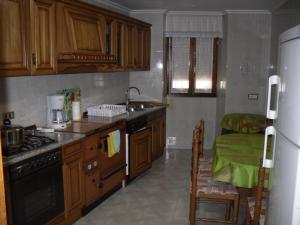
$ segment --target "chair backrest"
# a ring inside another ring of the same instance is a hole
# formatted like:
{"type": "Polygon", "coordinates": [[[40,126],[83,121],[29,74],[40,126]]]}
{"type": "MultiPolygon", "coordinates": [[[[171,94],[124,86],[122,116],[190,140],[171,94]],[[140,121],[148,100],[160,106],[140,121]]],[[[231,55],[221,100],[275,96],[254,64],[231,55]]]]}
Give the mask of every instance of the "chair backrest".
{"type": "Polygon", "coordinates": [[[200,120],[198,124],[195,126],[195,130],[199,133],[199,137],[197,139],[197,144],[199,149],[199,153],[198,157],[203,157],[203,152],[204,136],[204,120],[200,120]]]}
{"type": "MultiPolygon", "coordinates": [[[[254,212],[253,225],[259,225],[260,217],[262,209],[262,202],[263,198],[266,198],[268,194],[268,190],[263,186],[265,186],[265,182],[268,181],[269,177],[267,173],[266,175],[266,170],[262,165],[262,160],[261,160],[259,169],[258,178],[258,182],[256,196],[255,207],[254,212]]],[[[265,213],[266,212],[262,213],[265,214],[265,213]]]]}
{"type": "Polygon", "coordinates": [[[191,170],[191,175],[192,183],[193,185],[193,181],[197,179],[197,172],[199,164],[199,159],[198,161],[199,155],[199,143],[198,145],[199,139],[199,133],[197,129],[195,128],[193,131],[192,149],[192,153],[191,170]]]}

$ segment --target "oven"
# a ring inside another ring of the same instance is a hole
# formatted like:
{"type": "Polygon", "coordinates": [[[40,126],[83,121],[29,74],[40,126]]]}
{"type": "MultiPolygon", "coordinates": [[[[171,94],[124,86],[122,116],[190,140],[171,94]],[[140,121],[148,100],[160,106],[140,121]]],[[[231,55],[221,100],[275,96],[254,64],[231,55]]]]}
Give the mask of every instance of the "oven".
{"type": "Polygon", "coordinates": [[[62,168],[61,148],[58,148],[37,156],[33,157],[12,165],[9,167],[10,187],[12,210],[12,219],[14,225],[43,225],[64,211],[64,202],[62,168]]]}

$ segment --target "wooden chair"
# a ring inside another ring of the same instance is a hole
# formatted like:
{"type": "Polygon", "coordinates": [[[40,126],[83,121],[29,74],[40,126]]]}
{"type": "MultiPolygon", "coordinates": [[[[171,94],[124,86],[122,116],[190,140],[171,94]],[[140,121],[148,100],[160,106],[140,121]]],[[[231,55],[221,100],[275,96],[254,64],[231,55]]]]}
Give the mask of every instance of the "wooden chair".
{"type": "Polygon", "coordinates": [[[218,182],[213,180],[211,172],[201,169],[201,164],[208,163],[210,162],[204,159],[200,156],[203,151],[203,128],[201,131],[201,127],[204,128],[202,120],[199,125],[197,125],[193,132],[192,158],[191,169],[191,179],[190,202],[190,225],[195,225],[198,220],[207,222],[232,223],[233,225],[237,225],[238,218],[239,202],[239,195],[236,189],[231,184],[227,184],[222,182],[218,182]],[[226,208],[232,206],[233,208],[233,217],[230,221],[230,210],[226,209],[225,219],[202,218],[196,219],[196,214],[197,206],[199,202],[206,202],[220,204],[225,204],[226,208]]]}
{"type": "Polygon", "coordinates": [[[265,168],[262,167],[262,161],[260,164],[258,178],[258,183],[256,192],[255,197],[248,197],[247,202],[246,222],[244,223],[247,225],[262,225],[265,223],[266,205],[266,199],[268,195],[268,191],[264,186],[265,182],[268,181],[268,176],[265,171],[265,168]]]}

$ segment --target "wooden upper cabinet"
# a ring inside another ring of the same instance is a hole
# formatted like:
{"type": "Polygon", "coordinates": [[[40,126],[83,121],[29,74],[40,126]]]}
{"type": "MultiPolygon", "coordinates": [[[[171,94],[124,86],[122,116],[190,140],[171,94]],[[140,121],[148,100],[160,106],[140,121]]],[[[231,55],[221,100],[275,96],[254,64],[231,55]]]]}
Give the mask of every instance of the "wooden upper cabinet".
{"type": "Polygon", "coordinates": [[[31,0],[31,33],[32,53],[31,57],[32,73],[37,75],[44,74],[51,74],[56,73],[56,68],[55,45],[55,3],[51,0],[31,0]]]}
{"type": "Polygon", "coordinates": [[[124,28],[124,61],[126,69],[133,69],[135,64],[134,61],[135,54],[134,53],[134,26],[130,24],[126,24],[124,28]]]}
{"type": "Polygon", "coordinates": [[[125,41],[125,65],[128,70],[149,70],[150,68],[150,48],[151,32],[149,27],[139,26],[138,26],[130,24],[126,26],[125,31],[124,39],[125,41]]]}
{"type": "Polygon", "coordinates": [[[57,24],[57,37],[58,43],[57,47],[58,59],[58,70],[62,72],[76,72],[80,68],[89,72],[94,72],[104,70],[108,70],[111,68],[103,67],[103,65],[112,64],[117,64],[117,56],[110,53],[116,46],[112,44],[112,36],[115,35],[113,32],[112,22],[104,15],[96,11],[86,9],[78,8],[72,5],[60,3],[58,3],[57,12],[57,21],[62,21],[57,24]],[[71,69],[75,67],[75,71],[71,69]]]}
{"type": "Polygon", "coordinates": [[[105,47],[104,43],[105,43],[104,35],[105,19],[97,14],[87,11],[80,11],[72,9],[66,9],[66,21],[67,29],[69,36],[72,50],[78,53],[105,54],[105,47]]]}
{"type": "Polygon", "coordinates": [[[143,35],[143,65],[142,67],[147,70],[150,70],[151,56],[151,33],[150,28],[148,28],[144,30],[143,35]]]}
{"type": "Polygon", "coordinates": [[[136,54],[135,52],[136,57],[135,62],[135,68],[138,69],[145,70],[149,70],[150,68],[150,54],[151,48],[150,44],[151,36],[150,38],[151,32],[149,28],[141,27],[137,27],[136,30],[136,42],[135,40],[136,46],[135,45],[136,50],[136,54]]]}
{"type": "Polygon", "coordinates": [[[28,59],[29,45],[28,32],[27,25],[28,19],[27,0],[1,0],[0,3],[0,76],[9,76],[26,75],[30,74],[30,68],[28,59]]]}
{"type": "Polygon", "coordinates": [[[115,70],[125,70],[124,53],[124,43],[125,45],[124,38],[124,29],[125,25],[120,21],[113,20],[109,25],[111,26],[110,33],[110,37],[108,40],[106,37],[107,46],[109,46],[107,53],[111,55],[115,56],[116,60],[115,70]]]}
{"type": "Polygon", "coordinates": [[[95,6],[76,0],[0,0],[0,76],[10,76],[43,75],[61,73],[106,72],[132,70],[142,70],[149,69],[150,55],[150,25],[141,21],[95,6]]]}

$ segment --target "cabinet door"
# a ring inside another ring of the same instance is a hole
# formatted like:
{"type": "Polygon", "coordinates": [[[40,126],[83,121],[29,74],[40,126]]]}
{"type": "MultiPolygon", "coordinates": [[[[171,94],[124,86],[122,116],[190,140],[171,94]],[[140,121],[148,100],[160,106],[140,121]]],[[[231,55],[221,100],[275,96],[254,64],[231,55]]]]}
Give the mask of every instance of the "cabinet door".
{"type": "Polygon", "coordinates": [[[63,170],[64,180],[65,208],[65,212],[67,219],[69,215],[72,218],[74,213],[77,220],[80,216],[81,207],[83,204],[83,176],[82,167],[83,169],[82,162],[82,152],[80,152],[72,155],[64,159],[63,170]]]}
{"type": "Polygon", "coordinates": [[[127,69],[131,69],[134,68],[134,29],[133,25],[131,25],[127,24],[124,28],[124,62],[125,66],[127,69]]]}
{"type": "Polygon", "coordinates": [[[101,133],[100,138],[100,143],[101,148],[99,149],[100,163],[100,172],[101,178],[105,177],[114,172],[119,168],[125,165],[125,131],[124,127],[114,127],[101,133]],[[108,157],[108,150],[107,137],[108,133],[116,130],[119,129],[120,131],[120,151],[111,157],[108,157]]]}
{"type": "Polygon", "coordinates": [[[31,0],[31,30],[32,52],[31,60],[32,70],[32,74],[52,74],[56,72],[55,47],[55,3],[51,0],[31,0]]]}
{"type": "Polygon", "coordinates": [[[70,39],[72,46],[74,52],[79,53],[105,54],[106,49],[105,36],[105,18],[100,16],[96,13],[84,10],[76,9],[78,10],[72,9],[67,10],[66,18],[68,33],[70,35],[70,39]]]}
{"type": "Polygon", "coordinates": [[[120,70],[124,68],[124,25],[119,21],[112,21],[111,24],[111,36],[110,40],[111,40],[109,44],[110,44],[110,50],[109,54],[114,55],[117,60],[115,67],[120,69],[120,70]]]}
{"type": "Polygon", "coordinates": [[[134,53],[134,67],[137,69],[139,69],[143,67],[143,46],[143,36],[144,30],[139,27],[135,26],[134,31],[134,41],[133,45],[134,53]]]}
{"type": "Polygon", "coordinates": [[[159,143],[160,155],[162,155],[163,154],[166,143],[166,116],[164,113],[160,119],[159,126],[160,126],[159,139],[160,140],[159,143]]]}
{"type": "Polygon", "coordinates": [[[140,174],[146,170],[151,167],[151,161],[152,141],[152,137],[151,128],[147,128],[147,129],[131,135],[130,138],[130,178],[133,178],[140,174]]]}
{"type": "Polygon", "coordinates": [[[158,119],[156,119],[151,122],[152,127],[152,134],[153,142],[152,140],[153,145],[152,150],[152,160],[154,160],[158,158],[160,154],[160,120],[158,119]]]}
{"type": "Polygon", "coordinates": [[[150,29],[145,29],[143,33],[143,54],[142,52],[143,56],[142,67],[147,70],[150,70],[150,66],[151,50],[151,33],[150,29]]]}
{"type": "Polygon", "coordinates": [[[136,70],[146,70],[150,69],[150,44],[151,36],[150,38],[151,33],[149,28],[138,26],[133,26],[132,31],[132,44],[131,42],[132,55],[133,61],[132,59],[133,64],[131,68],[133,68],[136,70]]]}
{"type": "Polygon", "coordinates": [[[99,170],[95,169],[97,170],[95,170],[89,174],[86,174],[85,177],[85,206],[87,206],[94,202],[98,199],[100,195],[99,188],[99,179],[100,181],[99,174],[99,170]]]}
{"type": "Polygon", "coordinates": [[[98,157],[98,153],[99,137],[100,137],[99,134],[95,134],[93,135],[85,138],[85,139],[83,143],[84,153],[84,161],[86,162],[98,157]]]}
{"type": "Polygon", "coordinates": [[[9,76],[26,75],[30,74],[30,70],[28,58],[29,50],[29,29],[26,29],[28,21],[28,4],[27,0],[1,0],[0,3],[0,76],[9,76]]]}

